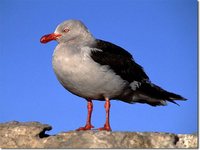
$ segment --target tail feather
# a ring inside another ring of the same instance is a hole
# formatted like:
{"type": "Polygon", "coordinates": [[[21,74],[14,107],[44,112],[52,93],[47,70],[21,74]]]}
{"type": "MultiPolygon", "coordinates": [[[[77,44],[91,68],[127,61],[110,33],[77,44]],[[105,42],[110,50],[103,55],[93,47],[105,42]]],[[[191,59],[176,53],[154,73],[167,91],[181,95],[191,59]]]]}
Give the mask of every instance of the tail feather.
{"type": "Polygon", "coordinates": [[[186,98],[185,98],[180,95],[170,92],[167,91],[156,85],[152,83],[142,83],[138,89],[137,88],[137,93],[134,99],[134,101],[141,103],[147,103],[153,106],[162,105],[166,105],[166,101],[168,101],[177,105],[180,105],[174,101],[177,100],[186,100],[186,98]]]}

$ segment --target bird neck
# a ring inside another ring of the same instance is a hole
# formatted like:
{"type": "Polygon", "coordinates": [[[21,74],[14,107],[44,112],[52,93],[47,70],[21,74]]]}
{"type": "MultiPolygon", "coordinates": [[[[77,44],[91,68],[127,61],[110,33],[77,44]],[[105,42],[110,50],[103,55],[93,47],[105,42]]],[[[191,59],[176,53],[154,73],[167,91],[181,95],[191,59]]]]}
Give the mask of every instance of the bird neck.
{"type": "Polygon", "coordinates": [[[80,36],[74,37],[74,38],[66,42],[67,45],[70,45],[79,46],[77,47],[82,46],[88,46],[92,45],[92,44],[95,40],[95,38],[90,34],[83,34],[80,36]]]}

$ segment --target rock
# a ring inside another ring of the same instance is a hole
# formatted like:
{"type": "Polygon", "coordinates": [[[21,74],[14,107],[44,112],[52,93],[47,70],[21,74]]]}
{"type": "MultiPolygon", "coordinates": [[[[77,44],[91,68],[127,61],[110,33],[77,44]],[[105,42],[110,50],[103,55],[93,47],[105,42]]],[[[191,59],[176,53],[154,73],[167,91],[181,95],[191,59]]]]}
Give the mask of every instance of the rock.
{"type": "Polygon", "coordinates": [[[4,123],[0,124],[0,148],[30,148],[43,147],[43,143],[41,142],[41,138],[47,136],[44,132],[52,129],[51,126],[37,122],[32,122],[22,123],[14,121],[12,122],[4,123]]]}
{"type": "Polygon", "coordinates": [[[149,132],[117,132],[97,131],[93,130],[89,131],[72,131],[60,133],[56,135],[51,136],[46,134],[44,132],[52,129],[52,127],[46,124],[42,124],[38,122],[17,122],[15,121],[13,122],[4,123],[0,124],[0,148],[197,148],[197,135],[191,134],[173,134],[169,133],[149,132]]]}
{"type": "Polygon", "coordinates": [[[176,147],[183,148],[197,148],[197,134],[189,134],[191,135],[187,134],[178,134],[179,140],[176,145],[178,146],[176,147]]]}

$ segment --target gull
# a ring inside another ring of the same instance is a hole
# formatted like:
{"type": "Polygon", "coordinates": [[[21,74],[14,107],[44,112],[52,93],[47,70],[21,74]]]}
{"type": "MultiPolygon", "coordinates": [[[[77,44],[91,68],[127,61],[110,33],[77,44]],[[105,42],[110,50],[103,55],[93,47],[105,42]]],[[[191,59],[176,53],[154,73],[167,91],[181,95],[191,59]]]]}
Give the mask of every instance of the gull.
{"type": "Polygon", "coordinates": [[[152,106],[159,106],[166,105],[166,101],[168,101],[177,104],[174,100],[186,100],[185,98],[177,94],[167,91],[151,82],[148,76],[140,65],[136,63],[131,54],[126,50],[121,47],[109,42],[95,38],[81,21],[77,20],[67,20],[58,25],[56,29],[53,33],[42,36],[40,42],[44,44],[54,40],[58,42],[53,54],[52,62],[54,71],[58,80],[66,90],[74,94],[87,100],[88,115],[87,116],[86,125],[77,129],[77,131],[84,130],[90,130],[95,127],[91,124],[91,119],[93,108],[92,100],[105,101],[106,120],[104,126],[98,129],[101,130],[111,131],[110,120],[109,122],[110,114],[110,106],[111,108],[110,100],[117,100],[132,104],[135,103],[141,103],[148,104],[152,106]]]}

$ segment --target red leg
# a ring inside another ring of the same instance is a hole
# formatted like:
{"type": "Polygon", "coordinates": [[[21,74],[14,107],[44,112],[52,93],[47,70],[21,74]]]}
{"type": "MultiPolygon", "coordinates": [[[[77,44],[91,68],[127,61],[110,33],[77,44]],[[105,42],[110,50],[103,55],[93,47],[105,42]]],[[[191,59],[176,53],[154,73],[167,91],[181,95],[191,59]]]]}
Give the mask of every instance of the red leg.
{"type": "Polygon", "coordinates": [[[92,130],[90,129],[95,127],[93,125],[92,127],[91,121],[91,117],[93,109],[93,105],[92,100],[88,99],[90,100],[87,100],[87,106],[88,112],[86,124],[84,127],[79,127],[81,128],[76,129],[76,131],[87,130],[92,130]]]}
{"type": "Polygon", "coordinates": [[[104,127],[98,129],[98,130],[102,130],[111,131],[110,123],[109,122],[110,109],[111,103],[110,105],[110,100],[107,98],[105,99],[106,101],[104,106],[106,111],[106,121],[104,125],[104,127]]]}

